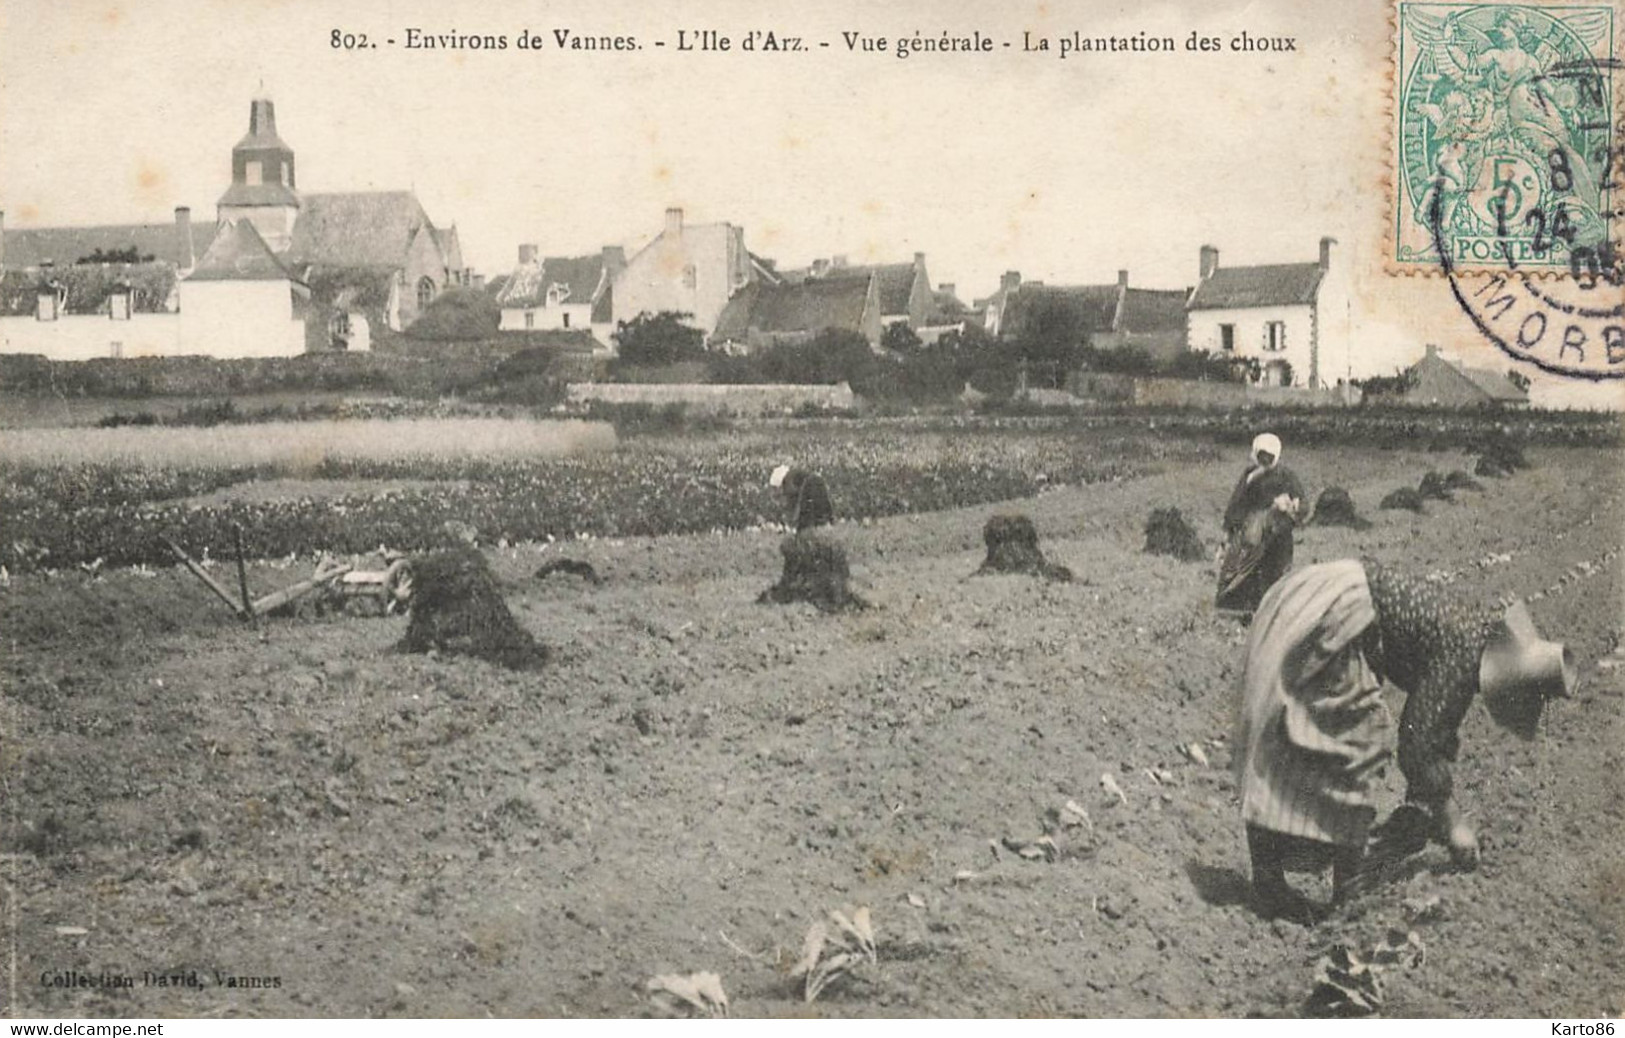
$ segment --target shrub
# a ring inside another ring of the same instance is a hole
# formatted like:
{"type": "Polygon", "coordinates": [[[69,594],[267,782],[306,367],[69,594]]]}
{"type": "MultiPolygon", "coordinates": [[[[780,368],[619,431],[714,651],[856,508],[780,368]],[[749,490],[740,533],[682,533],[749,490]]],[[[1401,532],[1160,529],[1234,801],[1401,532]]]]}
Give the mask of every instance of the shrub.
{"type": "Polygon", "coordinates": [[[492,297],[484,292],[467,288],[450,288],[440,294],[407,330],[406,335],[414,339],[436,341],[466,341],[484,339],[496,335],[500,325],[501,309],[492,297]]]}
{"type": "Polygon", "coordinates": [[[704,334],[699,329],[683,323],[692,318],[692,314],[673,311],[662,311],[656,314],[641,313],[630,321],[618,322],[616,331],[612,336],[622,363],[635,366],[656,366],[704,359],[704,334]]]}

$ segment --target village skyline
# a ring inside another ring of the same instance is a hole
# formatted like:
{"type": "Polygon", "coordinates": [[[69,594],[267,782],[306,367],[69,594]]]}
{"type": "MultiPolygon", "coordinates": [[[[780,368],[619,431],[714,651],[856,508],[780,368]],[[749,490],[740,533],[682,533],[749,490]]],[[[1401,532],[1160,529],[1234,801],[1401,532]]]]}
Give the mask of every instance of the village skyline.
{"type": "MultiPolygon", "coordinates": [[[[807,11],[723,2],[657,12],[632,4],[486,4],[453,18],[428,4],[371,3],[235,9],[221,3],[187,7],[198,48],[159,29],[181,6],[164,0],[112,7],[21,0],[4,11],[0,49],[0,204],[6,228],[166,221],[179,205],[208,220],[230,174],[226,155],[254,96],[275,100],[282,135],[300,156],[300,190],[413,190],[439,226],[456,225],[467,266],[490,278],[513,270],[519,245],[535,242],[544,256],[589,255],[610,244],[636,250],[658,234],[663,211],[681,207],[693,223],[734,223],[752,252],[792,268],[837,254],[857,263],[900,263],[924,251],[934,283],[952,283],[966,304],[994,293],[1005,270],[1054,284],[1109,284],[1125,269],[1135,287],[1175,290],[1196,286],[1201,245],[1217,246],[1227,264],[1313,262],[1320,237],[1333,237],[1353,268],[1353,318],[1376,367],[1399,369],[1432,341],[1478,364],[1512,364],[1475,336],[1438,278],[1393,278],[1383,272],[1385,85],[1366,51],[1384,44],[1351,29],[1385,14],[1381,3],[1308,11],[1286,4],[1217,4],[1193,14],[1171,3],[1128,12],[1086,5],[905,4],[882,15],[848,4],[807,11]],[[737,35],[756,25],[784,26],[832,48],[805,55],[675,54],[648,46],[634,53],[353,51],[331,45],[329,32],[488,31],[553,28],[651,41],[708,28],[737,35]],[[1293,52],[1058,57],[1020,52],[1024,35],[1077,31],[1227,39],[1240,31],[1295,40],[1293,52]],[[982,32],[1016,43],[1011,53],[898,57],[846,52],[842,32],[894,33],[982,32]]],[[[1548,383],[1562,400],[1615,399],[1615,388],[1548,383]]]]}

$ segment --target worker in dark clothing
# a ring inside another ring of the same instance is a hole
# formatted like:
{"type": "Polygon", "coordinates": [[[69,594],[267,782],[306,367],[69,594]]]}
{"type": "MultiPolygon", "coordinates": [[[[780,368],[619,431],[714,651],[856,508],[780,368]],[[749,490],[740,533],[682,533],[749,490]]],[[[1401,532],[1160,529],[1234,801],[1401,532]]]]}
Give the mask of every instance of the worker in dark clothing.
{"type": "Polygon", "coordinates": [[[1293,533],[1300,515],[1304,489],[1294,472],[1280,464],[1281,442],[1274,434],[1264,433],[1254,438],[1250,463],[1232,493],[1222,524],[1228,541],[1221,564],[1216,606],[1251,613],[1267,590],[1291,569],[1293,558],[1293,533]]]}
{"type": "Polygon", "coordinates": [[[787,511],[787,524],[798,533],[820,526],[832,525],[834,521],[833,509],[827,486],[818,474],[781,464],[770,476],[770,486],[780,489],[787,511]]]}

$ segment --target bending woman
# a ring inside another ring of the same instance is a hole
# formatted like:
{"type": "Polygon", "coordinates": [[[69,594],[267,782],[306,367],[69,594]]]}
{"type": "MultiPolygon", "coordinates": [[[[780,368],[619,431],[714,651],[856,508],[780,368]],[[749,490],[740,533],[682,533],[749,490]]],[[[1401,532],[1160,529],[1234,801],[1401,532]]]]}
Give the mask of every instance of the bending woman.
{"type": "Polygon", "coordinates": [[[1345,560],[1306,567],[1281,580],[1261,601],[1247,639],[1235,749],[1255,892],[1266,912],[1297,912],[1308,905],[1285,881],[1287,864],[1333,865],[1333,901],[1343,898],[1362,861],[1375,810],[1370,794],[1371,779],[1387,758],[1390,717],[1380,698],[1383,679],[1408,693],[1398,728],[1398,764],[1407,784],[1406,803],[1426,819],[1427,836],[1448,845],[1457,865],[1473,867],[1478,859],[1477,839],[1454,803],[1450,764],[1458,757],[1458,729],[1474,696],[1480,693],[1498,724],[1531,738],[1546,697],[1570,695],[1576,682],[1572,658],[1562,645],[1541,640],[1521,602],[1501,616],[1445,598],[1436,588],[1374,561],[1345,560]]]}

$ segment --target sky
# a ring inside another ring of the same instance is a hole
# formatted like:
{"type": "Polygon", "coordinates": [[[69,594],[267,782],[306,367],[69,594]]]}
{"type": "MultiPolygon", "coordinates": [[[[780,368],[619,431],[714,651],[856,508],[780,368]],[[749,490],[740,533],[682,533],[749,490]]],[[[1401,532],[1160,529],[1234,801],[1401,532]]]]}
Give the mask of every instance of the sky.
{"type": "MultiPolygon", "coordinates": [[[[1395,278],[1381,270],[1387,212],[1389,7],[1382,2],[994,3],[802,4],[721,0],[433,3],[416,0],[7,0],[0,8],[0,204],[7,227],[169,221],[177,204],[206,219],[229,181],[229,148],[245,132],[250,100],[262,92],[276,103],[279,133],[296,151],[300,190],[414,189],[437,224],[457,224],[467,262],[489,276],[512,268],[519,243],[535,242],[548,255],[578,255],[618,243],[635,250],[659,231],[666,207],[683,207],[687,221],[739,224],[752,251],[791,267],[840,253],[857,262],[903,262],[924,251],[932,281],[952,283],[965,301],[991,294],[1005,269],[1052,283],[1108,283],[1127,268],[1133,286],[1182,289],[1196,282],[1199,246],[1215,244],[1225,265],[1314,260],[1321,236],[1333,236],[1355,275],[1357,321],[1372,367],[1398,369],[1433,341],[1473,364],[1513,366],[1472,332],[1440,278],[1395,278]],[[1022,51],[1024,33],[1058,42],[1076,31],[1085,36],[1174,36],[1174,53],[1073,54],[1022,51]],[[895,54],[895,39],[978,31],[1014,46],[991,54],[895,54]],[[1293,37],[1293,52],[1186,52],[1191,32],[1227,41],[1243,30],[1256,37],[1293,37]],[[405,50],[409,28],[428,34],[505,34],[508,50],[405,50]],[[637,38],[637,52],[568,51],[553,46],[553,30],[637,38]],[[771,54],[739,48],[751,28],[804,39],[810,52],[771,54]],[[677,52],[676,34],[713,30],[733,38],[730,52],[677,52]],[[848,52],[843,32],[889,38],[887,53],[848,52]],[[377,48],[333,48],[333,30],[365,35],[377,48]],[[515,46],[525,30],[547,39],[540,51],[515,46]]],[[[1620,384],[1579,389],[1529,368],[1544,402],[1618,406],[1620,384]]]]}

